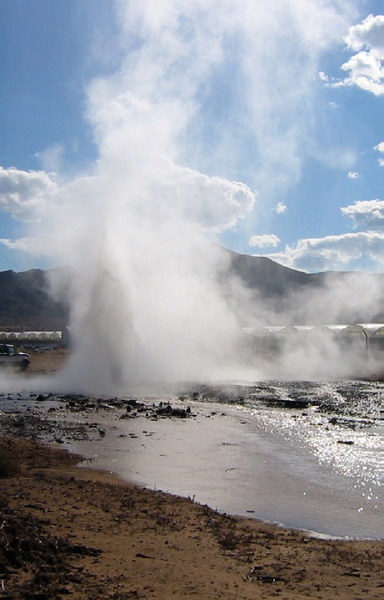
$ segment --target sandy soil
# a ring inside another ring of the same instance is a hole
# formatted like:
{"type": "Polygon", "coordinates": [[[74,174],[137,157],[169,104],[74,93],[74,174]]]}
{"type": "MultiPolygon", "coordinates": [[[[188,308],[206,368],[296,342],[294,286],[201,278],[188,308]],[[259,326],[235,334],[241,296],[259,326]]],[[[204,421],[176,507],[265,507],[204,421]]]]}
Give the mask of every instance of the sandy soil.
{"type": "MultiPolygon", "coordinates": [[[[267,598],[371,599],[384,597],[384,543],[379,541],[347,541],[314,539],[305,534],[256,521],[225,516],[189,500],[124,484],[107,474],[75,467],[80,458],[58,449],[15,438],[1,438],[0,443],[0,599],[110,598],[181,599],[193,598],[237,600],[251,600],[267,598]]],[[[64,363],[66,356],[60,351],[32,355],[31,373],[51,372],[64,363]]]]}
{"type": "Polygon", "coordinates": [[[63,349],[55,349],[50,351],[33,351],[27,350],[30,356],[31,361],[28,370],[24,375],[27,376],[54,372],[63,367],[68,357],[68,352],[63,349]]]}

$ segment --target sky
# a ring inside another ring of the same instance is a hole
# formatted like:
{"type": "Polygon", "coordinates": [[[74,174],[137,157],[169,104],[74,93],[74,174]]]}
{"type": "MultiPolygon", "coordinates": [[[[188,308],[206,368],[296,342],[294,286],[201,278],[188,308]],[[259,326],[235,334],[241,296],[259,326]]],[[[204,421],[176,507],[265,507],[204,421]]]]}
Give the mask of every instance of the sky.
{"type": "MultiPolygon", "coordinates": [[[[102,212],[120,233],[119,211],[112,220],[107,209],[129,201],[136,218],[200,227],[207,239],[240,253],[267,256],[285,266],[308,272],[339,270],[384,271],[384,6],[380,0],[240,0],[97,0],[0,0],[0,270],[23,271],[32,268],[51,268],[65,263],[67,256],[63,249],[76,235],[77,251],[87,253],[78,241],[95,230],[94,211],[102,212]],[[149,175],[144,192],[137,184],[139,172],[149,175]]],[[[153,233],[136,243],[155,246],[160,242],[153,233]]],[[[166,235],[173,236],[171,225],[166,235]]]]}

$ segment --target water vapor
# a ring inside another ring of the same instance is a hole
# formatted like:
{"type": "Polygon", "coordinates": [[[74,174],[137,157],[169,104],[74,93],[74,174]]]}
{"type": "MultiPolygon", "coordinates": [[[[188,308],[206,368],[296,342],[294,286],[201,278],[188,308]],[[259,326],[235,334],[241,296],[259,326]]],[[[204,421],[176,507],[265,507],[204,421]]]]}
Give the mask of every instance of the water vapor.
{"type": "MultiPolygon", "coordinates": [[[[67,267],[51,280],[53,294],[69,302],[72,355],[63,377],[68,387],[101,393],[129,389],[132,384],[144,381],[226,379],[244,377],[250,362],[244,361],[243,314],[254,315],[254,296],[240,281],[228,277],[229,256],[217,244],[219,233],[235,228],[256,210],[257,188],[273,205],[283,206],[280,194],[299,178],[303,153],[309,153],[314,122],[313,83],[319,68],[319,56],[342,38],[356,10],[345,0],[282,1],[275,4],[267,1],[203,0],[133,0],[114,2],[120,29],[119,37],[112,41],[111,53],[122,58],[113,75],[93,79],[87,90],[86,117],[92,128],[100,157],[92,172],[60,188],[43,229],[48,251],[67,267]],[[234,173],[244,173],[243,181],[238,181],[234,173]]],[[[259,309],[266,319],[276,317],[264,307],[259,309]]],[[[255,379],[259,374],[252,363],[250,372],[255,379]]]]}

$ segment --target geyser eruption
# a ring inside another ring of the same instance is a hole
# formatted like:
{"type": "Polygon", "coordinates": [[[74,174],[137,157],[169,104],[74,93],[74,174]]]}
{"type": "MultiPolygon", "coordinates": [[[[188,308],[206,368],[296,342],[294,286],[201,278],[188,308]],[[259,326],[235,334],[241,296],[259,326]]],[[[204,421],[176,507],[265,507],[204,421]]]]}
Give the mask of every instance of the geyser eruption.
{"type": "Polygon", "coordinates": [[[85,377],[98,387],[113,384],[118,385],[134,381],[189,379],[224,375],[224,369],[228,369],[241,329],[219,291],[215,273],[222,258],[220,248],[211,246],[194,226],[167,220],[148,221],[132,219],[129,208],[112,216],[112,223],[104,216],[94,230],[94,247],[91,242],[70,268],[67,289],[71,304],[71,331],[74,353],[72,358],[76,382],[85,377]]]}
{"type": "MultiPolygon", "coordinates": [[[[252,297],[237,281],[224,282],[228,258],[216,243],[218,234],[235,226],[255,208],[255,187],[276,195],[298,178],[302,151],[310,139],[311,108],[307,98],[324,44],[340,38],[340,31],[347,19],[345,2],[335,3],[334,10],[322,2],[306,4],[285,0],[276,7],[269,2],[245,2],[240,5],[234,0],[203,2],[135,0],[115,3],[121,29],[114,55],[120,57],[120,66],[112,75],[94,80],[88,88],[87,118],[93,129],[100,157],[92,173],[62,187],[57,193],[49,224],[49,246],[67,269],[52,281],[53,293],[69,302],[73,351],[65,376],[66,386],[101,392],[127,389],[132,382],[232,378],[243,376],[243,336],[235,305],[248,306],[252,297]],[[232,180],[242,162],[248,166],[247,184],[232,180]],[[289,56],[278,69],[285,54],[288,23],[294,39],[289,56]],[[222,89],[220,105],[212,87],[222,89]],[[210,116],[214,110],[215,127],[210,116]]],[[[47,239],[47,220],[39,237],[47,239]]]]}
{"type": "Polygon", "coordinates": [[[163,8],[132,2],[123,20],[132,27],[140,22],[145,43],[139,43],[122,65],[120,73],[109,79],[95,81],[89,88],[89,116],[97,135],[100,157],[95,174],[65,188],[55,216],[57,248],[61,259],[68,268],[66,281],[52,281],[55,294],[65,292],[70,308],[70,322],[73,350],[68,377],[81,386],[104,390],[125,386],[133,381],[194,379],[221,377],[234,367],[242,330],[221,291],[217,279],[224,266],[225,258],[218,246],[214,245],[214,234],[233,225],[253,208],[255,194],[244,184],[213,176],[208,176],[177,164],[185,149],[185,136],[192,117],[197,113],[196,94],[216,62],[222,41],[210,36],[213,55],[194,57],[199,30],[192,31],[193,42],[182,41],[180,26],[183,17],[173,6],[175,21],[161,22],[167,15],[163,8]],[[151,7],[159,22],[144,22],[151,13],[151,7]],[[169,34],[169,39],[156,39],[160,32],[169,34]]]}
{"type": "Polygon", "coordinates": [[[66,279],[52,282],[56,293],[65,291],[71,310],[70,326],[73,348],[69,375],[77,385],[104,390],[119,389],[132,382],[215,378],[227,376],[240,361],[241,327],[224,296],[219,274],[225,270],[227,258],[220,247],[213,244],[207,231],[224,224],[218,222],[215,206],[216,196],[241,211],[248,210],[254,201],[254,195],[246,186],[224,180],[208,178],[153,155],[148,147],[146,160],[137,170],[121,159],[113,159],[113,168],[83,182],[84,195],[75,228],[68,234],[75,206],[69,196],[58,220],[61,224],[59,248],[63,249],[68,270],[66,279]]]}

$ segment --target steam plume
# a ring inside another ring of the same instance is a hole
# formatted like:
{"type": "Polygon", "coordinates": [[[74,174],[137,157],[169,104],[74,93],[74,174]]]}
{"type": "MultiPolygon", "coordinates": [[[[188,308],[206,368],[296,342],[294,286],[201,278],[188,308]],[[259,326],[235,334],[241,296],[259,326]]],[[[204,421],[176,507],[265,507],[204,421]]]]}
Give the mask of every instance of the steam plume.
{"type": "Polygon", "coordinates": [[[273,199],[299,177],[303,149],[310,141],[313,118],[310,89],[321,52],[339,37],[353,11],[348,2],[318,0],[305,3],[288,0],[279,3],[224,0],[209,2],[136,0],[114,3],[121,26],[115,52],[123,58],[113,76],[95,79],[88,88],[87,113],[100,153],[94,173],[66,186],[58,195],[51,219],[50,234],[56,256],[68,267],[66,280],[51,282],[56,295],[65,293],[71,309],[70,324],[74,350],[66,377],[80,387],[105,391],[143,380],[225,378],[237,376],[243,358],[238,354],[243,338],[236,303],[246,306],[252,299],[239,283],[228,282],[231,293],[225,293],[217,275],[225,273],[227,257],[215,243],[217,234],[235,226],[255,209],[256,187],[273,199]],[[232,175],[244,164],[248,165],[246,183],[234,181],[232,175]],[[221,102],[215,105],[213,86],[222,90],[221,102]],[[215,127],[209,116],[215,111],[215,127]]]}

